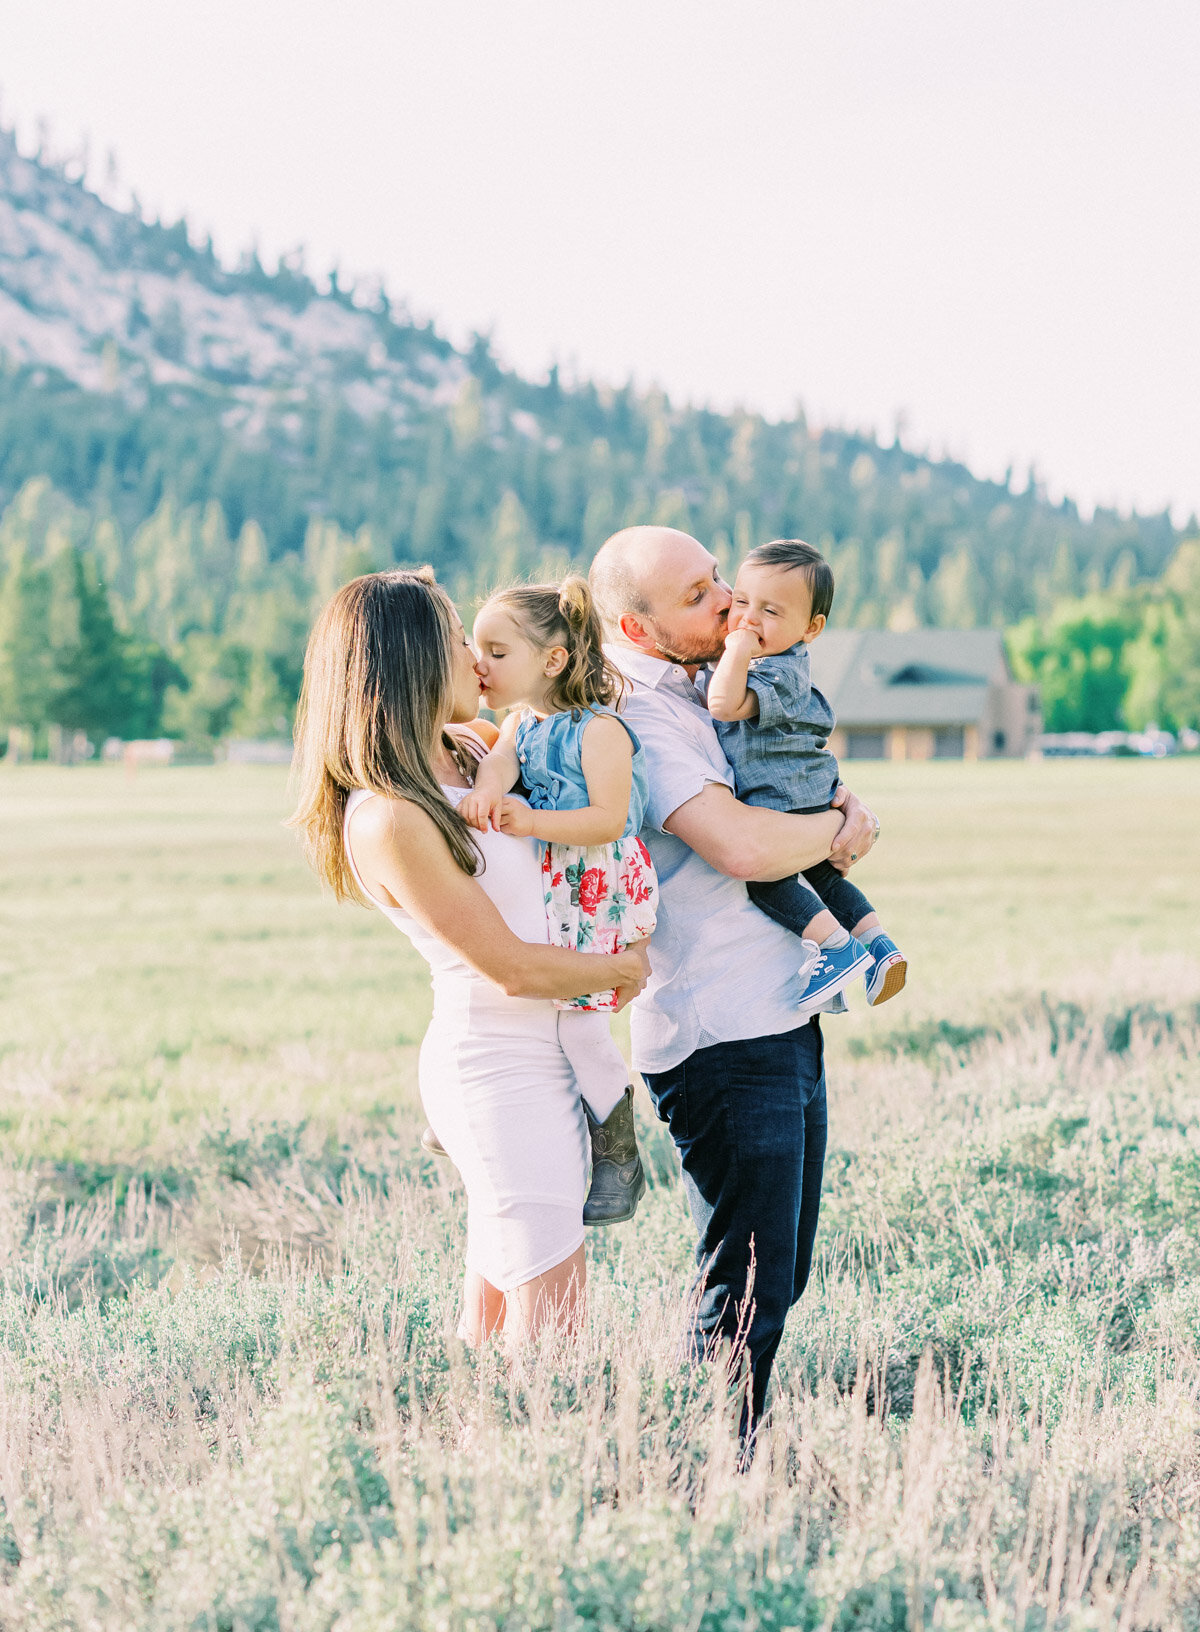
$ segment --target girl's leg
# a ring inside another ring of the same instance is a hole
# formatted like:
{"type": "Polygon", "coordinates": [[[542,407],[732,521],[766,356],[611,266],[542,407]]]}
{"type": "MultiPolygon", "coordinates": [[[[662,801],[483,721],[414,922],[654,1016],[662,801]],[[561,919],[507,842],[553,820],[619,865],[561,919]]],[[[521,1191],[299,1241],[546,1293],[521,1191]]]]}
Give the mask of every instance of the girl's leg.
{"type": "Polygon", "coordinates": [[[882,930],[882,926],[877,914],[872,910],[851,928],[851,934],[856,938],[866,943],[882,930]]]}
{"type": "Polygon", "coordinates": [[[459,1336],[473,1347],[478,1347],[495,1332],[505,1328],[506,1302],[504,1293],[487,1281],[475,1271],[468,1270],[465,1274],[463,1311],[459,1326],[459,1336]]]}
{"type": "Polygon", "coordinates": [[[561,1010],[558,1016],[559,1042],[575,1076],[588,1121],[592,1163],[591,1181],[582,1216],[586,1225],[606,1225],[631,1219],[647,1183],[637,1145],[628,1069],[610,1033],[607,1011],[561,1010]]]}
{"type": "Polygon", "coordinates": [[[512,1341],[527,1339],[547,1325],[553,1324],[571,1336],[578,1335],[582,1320],[586,1271],[584,1248],[582,1244],[570,1257],[543,1274],[523,1284],[506,1296],[507,1311],[504,1323],[505,1336],[512,1341]]]}
{"type": "Polygon", "coordinates": [[[558,1034],[561,1047],[575,1076],[580,1094],[597,1122],[604,1123],[622,1098],[629,1080],[629,1071],[610,1032],[608,1011],[565,1009],[558,1012],[558,1034]]]}

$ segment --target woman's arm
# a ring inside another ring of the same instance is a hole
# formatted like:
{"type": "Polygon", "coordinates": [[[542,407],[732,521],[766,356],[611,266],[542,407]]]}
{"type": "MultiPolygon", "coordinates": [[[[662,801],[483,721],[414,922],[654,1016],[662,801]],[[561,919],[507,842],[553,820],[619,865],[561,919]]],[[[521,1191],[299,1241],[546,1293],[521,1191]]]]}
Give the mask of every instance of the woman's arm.
{"type": "Polygon", "coordinates": [[[370,894],[401,908],[507,995],[534,998],[571,998],[614,987],[642,988],[649,973],[644,948],[630,948],[611,956],[578,952],[523,941],[514,935],[480,885],[458,868],[432,819],[411,802],[379,796],[366,802],[351,816],[350,827],[355,864],[370,894]]]}
{"type": "Polygon", "coordinates": [[[599,714],[588,723],[582,736],[581,761],[589,799],[587,807],[564,811],[532,810],[519,800],[504,800],[500,818],[501,830],[517,836],[532,836],[541,840],[580,846],[597,846],[612,843],[622,836],[628,818],[632,780],[632,741],[627,730],[613,717],[599,714]]]}

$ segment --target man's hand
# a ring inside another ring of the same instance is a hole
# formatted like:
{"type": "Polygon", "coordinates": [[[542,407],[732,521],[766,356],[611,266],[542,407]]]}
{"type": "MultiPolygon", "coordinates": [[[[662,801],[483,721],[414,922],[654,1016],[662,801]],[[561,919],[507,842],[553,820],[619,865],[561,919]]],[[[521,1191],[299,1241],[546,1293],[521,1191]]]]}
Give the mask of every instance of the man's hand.
{"type": "Polygon", "coordinates": [[[879,835],[879,823],[873,812],[842,783],[840,783],[831,805],[843,815],[843,824],[830,851],[829,860],[836,869],[844,874],[871,849],[879,835]]]}
{"type": "Polygon", "coordinates": [[[521,838],[533,836],[534,814],[531,808],[522,800],[510,796],[506,796],[501,800],[497,825],[500,831],[509,835],[521,838]]]}

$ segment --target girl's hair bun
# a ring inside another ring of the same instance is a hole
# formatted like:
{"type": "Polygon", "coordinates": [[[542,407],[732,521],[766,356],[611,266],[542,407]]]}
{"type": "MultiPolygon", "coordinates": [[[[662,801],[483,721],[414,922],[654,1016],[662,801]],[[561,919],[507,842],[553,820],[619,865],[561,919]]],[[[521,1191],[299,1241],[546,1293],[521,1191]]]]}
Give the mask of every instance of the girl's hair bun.
{"type": "Polygon", "coordinates": [[[593,613],[593,602],[588,582],[580,575],[569,575],[559,587],[558,602],[559,612],[571,630],[581,630],[586,627],[593,613]]]}
{"type": "Polygon", "coordinates": [[[603,653],[603,628],[586,578],[572,573],[560,584],[517,585],[495,592],[484,604],[504,609],[535,647],[542,650],[561,644],[567,651],[567,663],[552,685],[551,697],[557,708],[567,710],[618,705],[626,683],[603,653]]]}

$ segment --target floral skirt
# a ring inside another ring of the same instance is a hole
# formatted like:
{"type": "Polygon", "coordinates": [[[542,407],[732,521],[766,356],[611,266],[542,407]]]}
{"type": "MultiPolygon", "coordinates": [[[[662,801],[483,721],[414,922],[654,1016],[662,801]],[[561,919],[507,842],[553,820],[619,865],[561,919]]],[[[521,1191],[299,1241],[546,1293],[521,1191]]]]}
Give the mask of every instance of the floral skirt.
{"type": "MultiPolygon", "coordinates": [[[[656,874],[646,846],[637,836],[629,836],[609,845],[584,847],[553,843],[543,846],[542,871],[550,944],[578,951],[613,954],[634,941],[648,937],[655,927],[658,893],[656,874]]],[[[559,1009],[612,1010],[616,998],[613,990],[568,1000],[555,1000],[559,1009]]]]}

